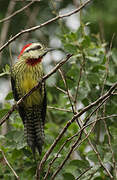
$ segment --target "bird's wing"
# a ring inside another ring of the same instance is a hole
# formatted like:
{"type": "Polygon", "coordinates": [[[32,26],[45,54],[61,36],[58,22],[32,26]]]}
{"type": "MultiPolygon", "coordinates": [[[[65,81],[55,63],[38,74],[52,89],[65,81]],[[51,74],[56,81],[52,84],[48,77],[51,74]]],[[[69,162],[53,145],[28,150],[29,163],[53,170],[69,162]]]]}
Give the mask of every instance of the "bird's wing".
{"type": "Polygon", "coordinates": [[[41,110],[43,124],[44,126],[45,122],[46,113],[47,105],[47,101],[46,94],[45,83],[43,84],[44,86],[44,95],[42,107],[42,112],[41,110]]]}
{"type": "Polygon", "coordinates": [[[18,101],[19,99],[19,95],[16,88],[16,83],[14,82],[16,82],[13,76],[11,74],[11,82],[13,94],[15,100],[18,101]]]}
{"type": "MultiPolygon", "coordinates": [[[[16,83],[16,81],[13,75],[11,73],[11,82],[13,94],[15,101],[17,101],[21,98],[17,91],[16,85],[15,81],[16,83]]],[[[23,105],[22,104],[22,103],[18,106],[18,110],[21,118],[22,118],[23,122],[24,123],[26,115],[25,114],[25,110],[23,105]]]]}

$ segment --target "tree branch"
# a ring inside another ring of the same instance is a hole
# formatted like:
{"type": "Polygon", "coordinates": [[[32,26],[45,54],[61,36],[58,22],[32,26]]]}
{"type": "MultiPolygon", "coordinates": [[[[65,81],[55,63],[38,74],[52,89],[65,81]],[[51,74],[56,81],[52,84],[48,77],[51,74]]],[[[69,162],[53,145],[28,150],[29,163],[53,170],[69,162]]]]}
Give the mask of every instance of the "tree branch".
{"type": "Polygon", "coordinates": [[[106,98],[111,96],[113,92],[116,88],[117,86],[117,82],[112,86],[111,87],[107,93],[106,93],[102,96],[101,96],[95,101],[84,108],[79,112],[75,115],[74,115],[72,119],[68,121],[66,125],[61,131],[58,136],[48,150],[43,157],[43,158],[38,166],[37,171],[37,180],[40,179],[40,173],[43,165],[49,156],[50,154],[51,153],[58,142],[62,137],[63,135],[71,124],[79,117],[87,111],[101,102],[106,99],[106,98]]]}
{"type": "MultiPolygon", "coordinates": [[[[0,47],[3,46],[6,40],[8,31],[10,24],[11,21],[10,21],[6,23],[4,22],[2,26],[1,25],[0,38],[0,47]]],[[[10,1],[9,2],[9,3],[5,17],[6,16],[7,17],[8,16],[12,13],[16,4],[16,2],[12,0],[10,1]]],[[[0,54],[0,66],[2,63],[2,51],[0,54]]]]}
{"type": "Polygon", "coordinates": [[[54,110],[52,109],[65,112],[69,112],[72,113],[72,110],[68,109],[61,108],[49,106],[47,108],[51,110],[51,109],[54,110]]]}
{"type": "Polygon", "coordinates": [[[34,87],[26,94],[18,101],[16,102],[18,103],[14,104],[7,114],[2,118],[0,122],[0,126],[7,120],[15,109],[17,109],[17,106],[20,104],[29,96],[38,88],[39,88],[40,84],[48,78],[53,74],[66,62],[67,62],[68,59],[71,59],[69,58],[73,56],[70,54],[68,54],[65,59],[61,60],[51,71],[40,80],[39,79],[39,83],[34,87]]]}
{"type": "Polygon", "coordinates": [[[115,115],[105,116],[107,117],[101,117],[89,123],[84,126],[83,124],[81,128],[78,132],[78,133],[75,134],[66,140],[62,145],[58,151],[55,156],[50,162],[48,166],[48,169],[45,175],[44,180],[46,180],[47,177],[50,171],[51,167],[54,162],[59,156],[60,153],[63,149],[66,144],[74,138],[78,136],[83,130],[90,126],[91,126],[91,130],[90,131],[84,139],[82,139],[82,140],[77,146],[77,147],[83,143],[88,137],[92,131],[92,125],[98,122],[99,121],[114,117],[117,117],[117,114],[113,114],[115,115]]]}
{"type": "Polygon", "coordinates": [[[4,17],[1,21],[0,19],[0,23],[4,22],[10,19],[14,16],[23,11],[30,6],[36,1],[34,0],[32,1],[22,8],[16,11],[9,16],[5,18],[4,17]]]}
{"type": "Polygon", "coordinates": [[[11,38],[1,47],[0,48],[0,52],[7,46],[12,42],[23,34],[31,32],[36,30],[49,24],[50,23],[51,23],[59,19],[63,19],[62,18],[70,16],[78,12],[82,9],[90,2],[91,2],[91,0],[87,0],[85,3],[78,8],[68,13],[61,15],[59,15],[41,24],[42,25],[35,26],[31,28],[24,30],[21,31],[17,34],[11,38]]]}
{"type": "MultiPolygon", "coordinates": [[[[58,168],[54,173],[51,178],[53,180],[63,167],[64,166],[66,162],[69,158],[71,154],[76,148],[77,147],[83,142],[84,142],[84,140],[88,139],[89,142],[97,156],[101,165],[105,170],[112,180],[112,176],[108,170],[104,165],[100,157],[100,155],[96,149],[91,142],[90,138],[89,140],[88,138],[94,127],[94,124],[91,128],[90,132],[88,134],[85,130],[84,128],[84,130],[86,137],[80,142],[83,132],[83,130],[81,131],[79,136],[78,138],[71,147],[69,152],[68,153],[66,157],[63,161],[59,166],[58,168]]],[[[109,96],[101,102],[96,109],[100,107],[109,97],[109,96]]],[[[82,126],[85,126],[89,119],[90,118],[88,118],[82,126]]],[[[92,111],[95,112],[95,111],[96,110],[92,111]]],[[[93,114],[92,112],[91,114],[93,114]]]]}
{"type": "Polygon", "coordinates": [[[16,179],[20,180],[18,175],[17,175],[15,171],[10,164],[7,159],[3,151],[0,149],[0,153],[1,152],[5,162],[6,163],[13,173],[15,175],[16,179]]]}

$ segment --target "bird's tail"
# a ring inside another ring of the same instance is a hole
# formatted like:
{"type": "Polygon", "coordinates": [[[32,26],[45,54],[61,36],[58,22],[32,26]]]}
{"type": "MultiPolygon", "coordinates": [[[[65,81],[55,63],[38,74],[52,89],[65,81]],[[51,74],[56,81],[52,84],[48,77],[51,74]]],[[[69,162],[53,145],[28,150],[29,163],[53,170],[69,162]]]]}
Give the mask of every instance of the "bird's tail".
{"type": "Polygon", "coordinates": [[[27,112],[26,115],[24,122],[24,131],[27,141],[27,142],[31,149],[33,153],[33,154],[35,158],[35,153],[36,147],[40,155],[42,151],[42,147],[44,142],[44,125],[42,120],[41,107],[39,110],[39,107],[35,106],[34,106],[32,110],[32,108],[28,109],[29,110],[25,112],[27,112]]]}

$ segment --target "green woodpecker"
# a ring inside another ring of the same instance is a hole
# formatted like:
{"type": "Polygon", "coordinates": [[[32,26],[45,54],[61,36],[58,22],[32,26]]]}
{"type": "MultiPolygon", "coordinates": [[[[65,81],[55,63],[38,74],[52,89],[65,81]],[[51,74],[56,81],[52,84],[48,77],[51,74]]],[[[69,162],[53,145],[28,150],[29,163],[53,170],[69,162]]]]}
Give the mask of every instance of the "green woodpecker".
{"type": "MultiPolygon", "coordinates": [[[[42,63],[43,58],[51,49],[43,47],[40,43],[31,43],[26,45],[25,45],[21,51],[18,57],[18,61],[14,64],[11,70],[11,81],[14,98],[17,101],[32,89],[39,81],[43,76],[43,72],[42,63]]],[[[43,82],[40,87],[28,97],[19,105],[18,109],[19,113],[24,125],[24,133],[26,137],[27,141],[28,144],[32,151],[34,156],[35,156],[35,150],[37,149],[40,155],[42,151],[42,146],[44,142],[44,127],[46,112],[46,107],[47,105],[46,100],[46,96],[45,85],[43,82]]]]}

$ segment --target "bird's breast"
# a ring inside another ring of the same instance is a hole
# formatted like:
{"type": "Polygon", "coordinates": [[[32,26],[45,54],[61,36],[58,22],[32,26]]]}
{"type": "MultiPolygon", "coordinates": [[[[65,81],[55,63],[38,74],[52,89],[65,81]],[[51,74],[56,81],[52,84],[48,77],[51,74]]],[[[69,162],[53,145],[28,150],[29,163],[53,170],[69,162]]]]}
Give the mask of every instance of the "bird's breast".
{"type": "Polygon", "coordinates": [[[37,83],[38,82],[34,79],[32,77],[31,73],[29,74],[30,73],[26,74],[24,78],[22,80],[21,86],[23,90],[25,90],[26,93],[30,91],[37,83]]]}
{"type": "MultiPolygon", "coordinates": [[[[21,90],[23,95],[27,93],[36,85],[37,85],[38,81],[37,79],[33,77],[31,73],[26,73],[24,77],[22,78],[21,83],[21,90]]],[[[37,104],[40,104],[42,100],[42,95],[43,93],[37,89],[36,91],[32,93],[29,97],[27,97],[25,101],[24,100],[25,105],[30,107],[37,104]]]]}

